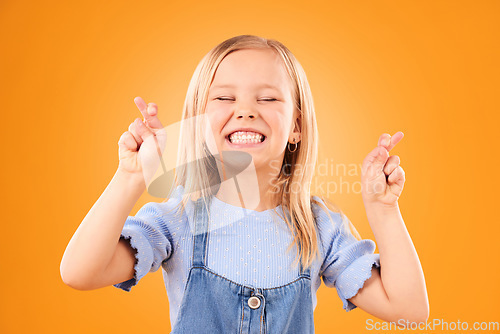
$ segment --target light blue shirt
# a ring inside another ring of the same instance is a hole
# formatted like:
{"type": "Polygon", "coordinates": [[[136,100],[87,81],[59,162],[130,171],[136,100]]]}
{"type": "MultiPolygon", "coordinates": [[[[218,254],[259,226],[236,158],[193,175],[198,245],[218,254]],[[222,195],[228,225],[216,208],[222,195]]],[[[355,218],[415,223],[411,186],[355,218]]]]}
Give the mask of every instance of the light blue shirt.
{"type": "MultiPolygon", "coordinates": [[[[279,287],[292,281],[299,275],[299,267],[293,265],[297,251],[295,244],[287,253],[287,249],[293,241],[293,237],[286,223],[281,217],[283,213],[282,207],[259,212],[234,206],[213,197],[210,203],[210,212],[207,266],[216,273],[239,284],[263,288],[279,287]]],[[[170,307],[170,320],[174,325],[179,310],[192,261],[193,241],[193,204],[189,201],[181,215],[177,215],[177,206],[181,200],[183,189],[180,185],[167,202],[160,203],[152,202],[145,205],[133,216],[128,216],[120,238],[130,239],[131,246],[137,250],[134,278],[113,286],[128,291],[143,277],[149,272],[156,272],[161,265],[170,307]]],[[[346,312],[357,307],[346,299],[353,297],[371,275],[372,266],[380,267],[379,254],[374,254],[375,244],[371,239],[357,240],[345,227],[346,216],[329,210],[332,221],[318,205],[313,204],[313,213],[316,218],[320,259],[316,259],[311,268],[313,308],[317,305],[316,293],[322,278],[325,285],[336,289],[346,312]]]]}

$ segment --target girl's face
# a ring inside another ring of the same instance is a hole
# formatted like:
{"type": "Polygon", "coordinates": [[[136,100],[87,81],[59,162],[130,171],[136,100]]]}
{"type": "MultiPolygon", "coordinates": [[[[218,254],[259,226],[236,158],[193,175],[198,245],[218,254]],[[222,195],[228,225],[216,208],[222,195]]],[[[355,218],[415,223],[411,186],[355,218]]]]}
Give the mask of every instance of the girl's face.
{"type": "Polygon", "coordinates": [[[298,143],[300,136],[299,129],[295,126],[298,113],[294,106],[290,81],[280,58],[274,51],[267,49],[245,49],[232,52],[223,59],[218,68],[209,90],[206,112],[212,130],[213,138],[207,138],[207,143],[213,154],[215,149],[219,152],[231,150],[243,151],[251,154],[256,169],[274,168],[279,172],[288,141],[292,142],[294,137],[298,143]]]}

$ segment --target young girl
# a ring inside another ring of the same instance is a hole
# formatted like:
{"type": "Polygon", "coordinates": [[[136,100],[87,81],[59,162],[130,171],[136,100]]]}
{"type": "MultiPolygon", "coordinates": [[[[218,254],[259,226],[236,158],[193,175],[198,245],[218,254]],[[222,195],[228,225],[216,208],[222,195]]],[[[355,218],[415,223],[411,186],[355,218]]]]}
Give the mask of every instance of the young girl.
{"type": "Polygon", "coordinates": [[[326,286],[335,288],[347,312],[357,307],[385,321],[427,321],[429,309],[424,277],[417,255],[400,213],[397,201],[402,191],[405,178],[397,156],[389,156],[389,152],[403,137],[402,132],[381,135],[378,144],[363,161],[362,195],[368,219],[381,253],[374,255],[375,243],[371,240],[361,240],[347,217],[324,198],[310,195],[310,187],[317,156],[318,135],[312,96],[305,73],[293,54],[280,42],[251,35],[242,35],[226,40],[211,50],[200,62],[189,85],[183,113],[175,180],[168,201],[147,203],[134,217],[128,215],[150,181],[158,163],[152,162],[165,148],[166,132],[158,118],[156,104],[134,99],[145,120],[136,119],[119,140],[119,166],[109,185],[82,222],[67,247],[61,263],[61,274],[64,282],[75,289],[88,290],[112,285],[128,292],[145,274],[162,269],[170,306],[170,319],[174,333],[314,333],[313,312],[316,305],[316,292],[323,280],[326,286]]]}

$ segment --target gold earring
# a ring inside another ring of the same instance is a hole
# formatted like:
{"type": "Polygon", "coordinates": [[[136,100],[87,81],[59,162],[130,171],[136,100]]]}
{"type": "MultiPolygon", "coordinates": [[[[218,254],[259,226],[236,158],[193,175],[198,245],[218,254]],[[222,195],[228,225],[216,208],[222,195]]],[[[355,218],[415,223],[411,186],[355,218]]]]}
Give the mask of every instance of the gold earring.
{"type": "Polygon", "coordinates": [[[293,138],[293,143],[295,146],[293,150],[289,147],[291,146],[290,143],[290,141],[287,146],[288,146],[288,150],[293,153],[294,152],[297,150],[298,144],[296,142],[296,138],[293,138]]]}

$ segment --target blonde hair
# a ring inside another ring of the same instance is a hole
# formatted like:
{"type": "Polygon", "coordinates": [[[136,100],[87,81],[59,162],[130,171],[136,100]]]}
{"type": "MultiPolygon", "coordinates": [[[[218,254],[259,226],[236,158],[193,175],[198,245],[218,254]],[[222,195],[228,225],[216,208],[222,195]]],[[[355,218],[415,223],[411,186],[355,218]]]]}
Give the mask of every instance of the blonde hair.
{"type": "MultiPolygon", "coordinates": [[[[288,48],[278,41],[253,35],[239,35],[226,40],[216,46],[205,55],[196,68],[188,88],[181,119],[186,120],[203,114],[207,103],[210,85],[221,62],[229,53],[244,49],[271,49],[282,59],[284,67],[292,85],[292,95],[295,107],[299,114],[299,125],[301,137],[294,152],[286,150],[279,175],[274,186],[278,189],[277,194],[285,214],[284,219],[293,235],[294,239],[287,251],[295,244],[298,250],[295,265],[300,257],[303,267],[308,268],[319,254],[317,230],[312,208],[312,203],[318,204],[329,216],[328,209],[341,213],[337,206],[319,195],[326,207],[311,197],[310,189],[318,154],[318,133],[313,100],[309,84],[305,72],[300,64],[288,48]],[[299,191],[293,188],[300,185],[299,191]]],[[[174,186],[182,185],[185,191],[180,206],[184,208],[191,194],[204,199],[204,206],[209,206],[205,200],[215,194],[213,185],[219,183],[216,163],[209,152],[205,143],[203,130],[205,125],[202,117],[196,117],[193,122],[183,122],[180,133],[178,158],[174,186]]],[[[351,230],[356,237],[360,239],[354,227],[349,221],[351,230]]],[[[344,225],[348,221],[343,219],[344,225]]]]}

